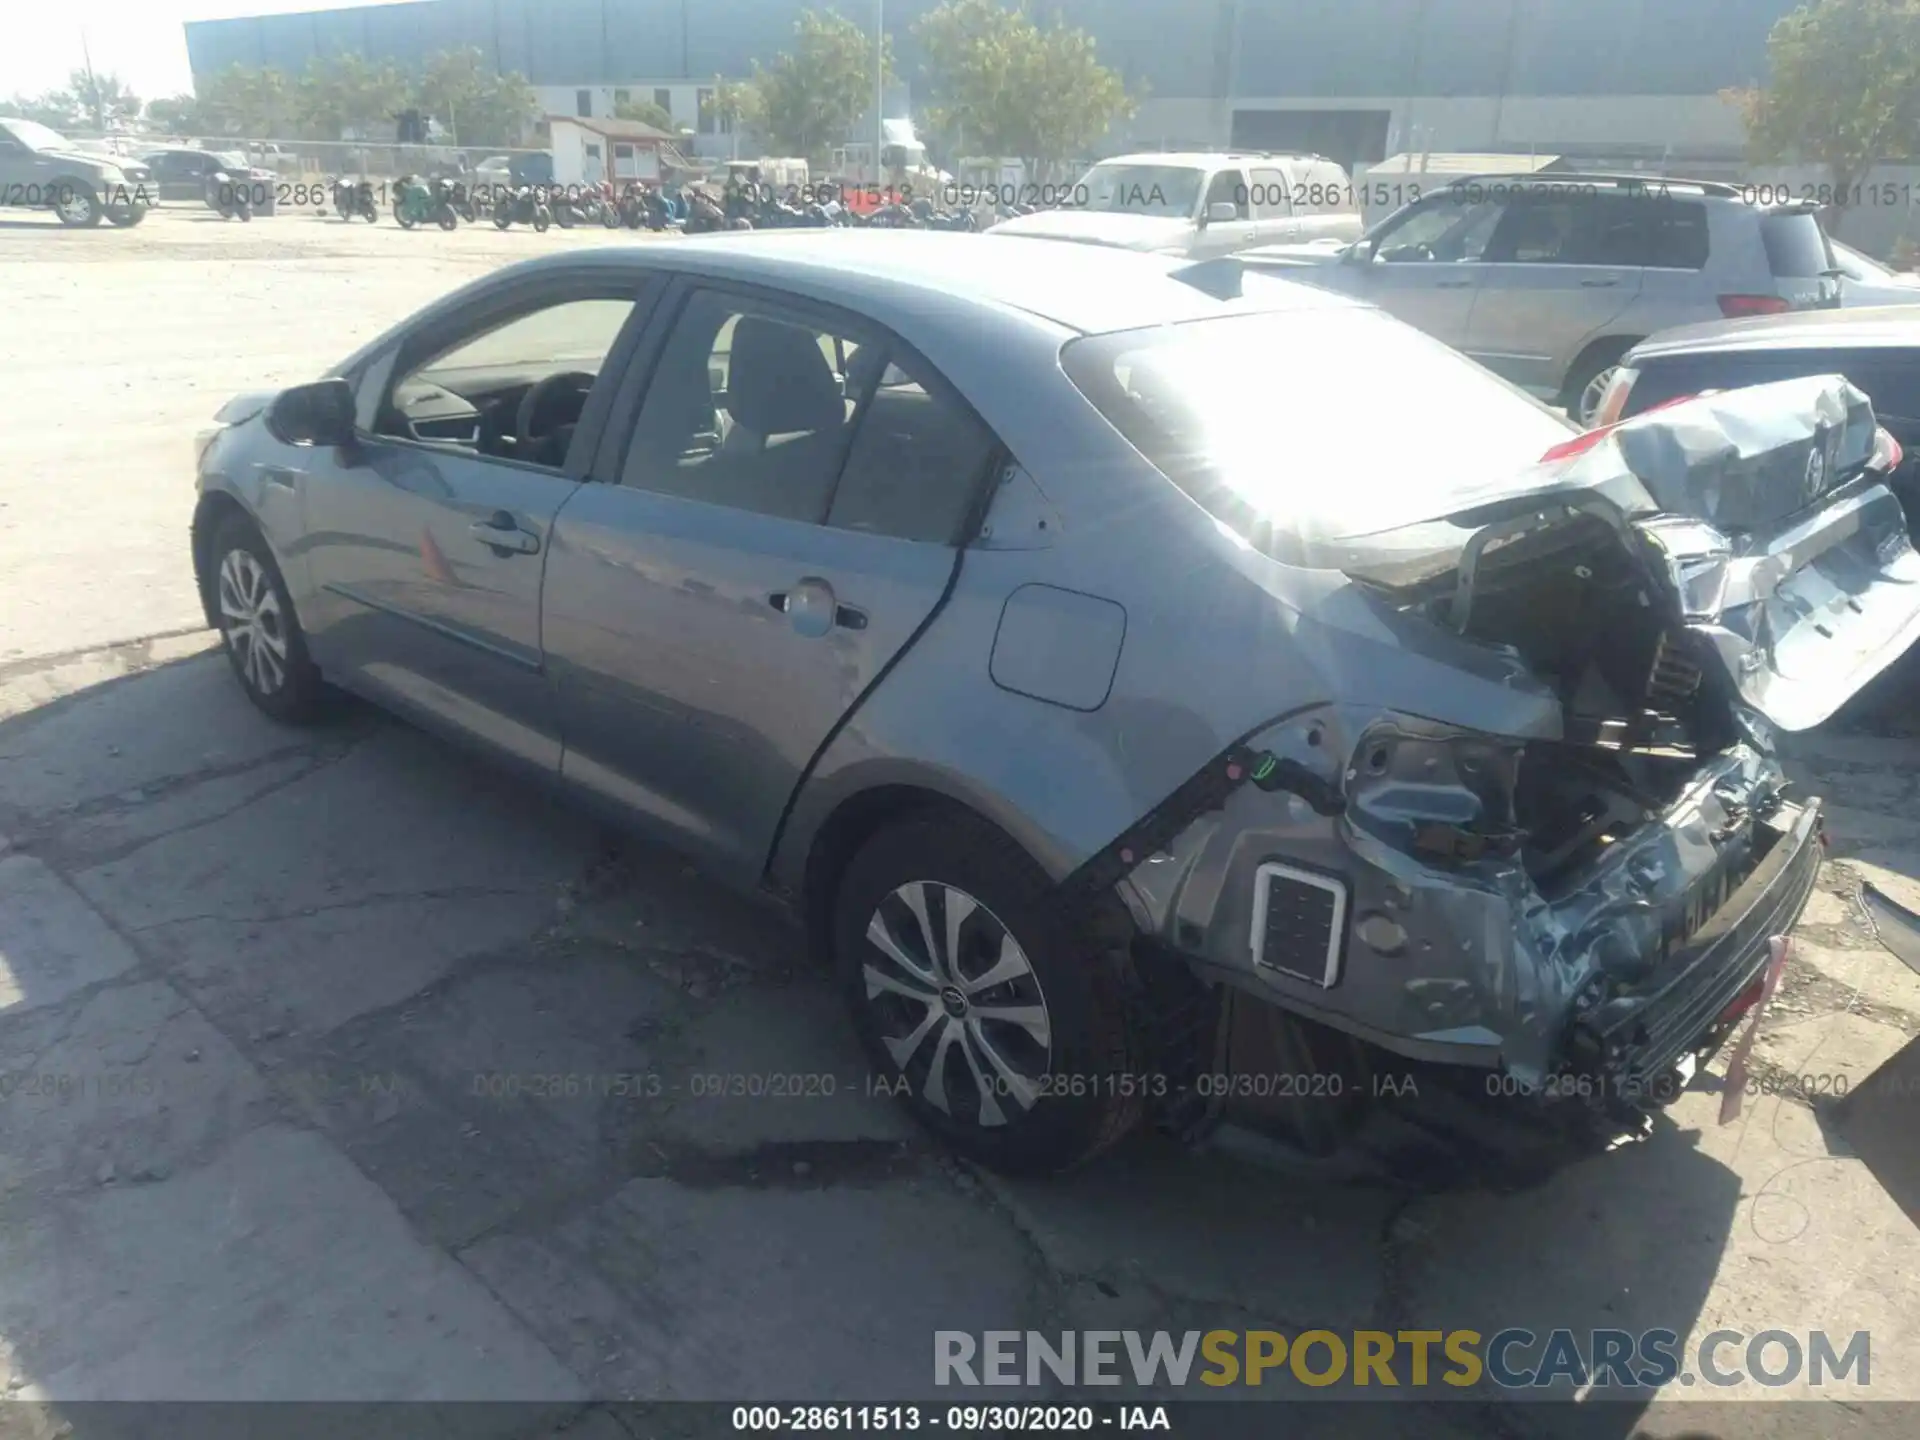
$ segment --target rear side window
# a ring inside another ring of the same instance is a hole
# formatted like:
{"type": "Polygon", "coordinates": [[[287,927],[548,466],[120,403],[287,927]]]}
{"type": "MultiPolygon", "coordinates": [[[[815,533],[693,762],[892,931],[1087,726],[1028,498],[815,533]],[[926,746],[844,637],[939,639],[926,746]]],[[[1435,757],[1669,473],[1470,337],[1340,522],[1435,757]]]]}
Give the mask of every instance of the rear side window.
{"type": "Polygon", "coordinates": [[[1802,212],[1764,216],[1761,222],[1762,237],[1773,276],[1783,278],[1807,278],[1819,276],[1834,265],[1825,236],[1814,214],[1802,212]]]}
{"type": "MultiPolygon", "coordinates": [[[[1284,173],[1274,168],[1253,168],[1251,172],[1252,191],[1251,198],[1253,216],[1258,219],[1287,218],[1292,214],[1290,187],[1284,173]]],[[[1238,202],[1242,198],[1236,194],[1235,198],[1238,202]]]]}
{"type": "MultiPolygon", "coordinates": [[[[830,526],[928,543],[956,544],[961,523],[972,505],[987,465],[998,449],[996,438],[922,362],[896,348],[867,403],[826,519],[830,526]]],[[[857,357],[850,368],[850,379],[861,366],[857,357]]]]}
{"type": "Polygon", "coordinates": [[[1645,211],[1645,257],[1640,263],[1654,268],[1700,269],[1705,266],[1709,252],[1706,211],[1703,204],[1662,198],[1644,200],[1639,203],[1645,211]]]}

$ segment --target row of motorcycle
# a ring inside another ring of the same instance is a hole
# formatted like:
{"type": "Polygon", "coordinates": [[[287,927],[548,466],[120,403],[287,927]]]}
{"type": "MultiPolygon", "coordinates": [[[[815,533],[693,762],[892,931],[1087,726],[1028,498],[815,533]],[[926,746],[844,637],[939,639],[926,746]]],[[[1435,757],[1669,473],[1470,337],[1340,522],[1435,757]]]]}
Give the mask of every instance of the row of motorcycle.
{"type": "MultiPolygon", "coordinates": [[[[557,224],[562,228],[586,225],[696,234],[730,230],[842,227],[973,231],[1033,207],[1001,205],[987,218],[974,208],[941,209],[925,198],[883,205],[867,214],[855,210],[823,185],[805,197],[794,186],[782,197],[770,187],[730,187],[718,198],[697,187],[664,187],[629,183],[617,191],[610,185],[584,186],[534,185],[469,187],[456,179],[408,176],[392,181],[392,212],[402,229],[431,224],[447,231],[488,217],[499,230],[521,223],[542,232],[557,224]]],[[[381,188],[370,180],[340,179],[332,187],[333,208],[343,220],[379,221],[381,188]]],[[[246,219],[244,186],[224,190],[241,219],[246,219]]]]}

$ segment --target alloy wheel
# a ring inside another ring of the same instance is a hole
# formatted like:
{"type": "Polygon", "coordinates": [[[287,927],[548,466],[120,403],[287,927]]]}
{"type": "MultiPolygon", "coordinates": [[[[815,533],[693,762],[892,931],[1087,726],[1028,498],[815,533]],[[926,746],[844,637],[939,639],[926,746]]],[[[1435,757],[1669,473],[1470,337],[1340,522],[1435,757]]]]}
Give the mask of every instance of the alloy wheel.
{"type": "Polygon", "coordinates": [[[865,932],[872,950],[863,963],[864,992],[882,1042],[914,1093],[937,1111],[987,1127],[1001,1127],[1035,1106],[1049,1071],[1053,1036],[1046,1000],[1024,949],[994,913],[962,889],[932,881],[911,881],[896,888],[876,907],[865,932]]]}
{"type": "Polygon", "coordinates": [[[218,580],[218,599],[226,641],[244,681],[260,695],[273,695],[285,685],[289,658],[288,630],[278,595],[263,566],[249,550],[237,548],[229,551],[221,562],[218,580]]]}
{"type": "Polygon", "coordinates": [[[1611,383],[1619,368],[1617,364],[1607,366],[1594,375],[1583,389],[1577,401],[1575,418],[1581,425],[1590,427],[1594,422],[1611,383]]]}
{"type": "Polygon", "coordinates": [[[61,194],[55,204],[56,216],[69,225],[84,225],[94,217],[94,198],[73,185],[62,188],[61,194]]]}

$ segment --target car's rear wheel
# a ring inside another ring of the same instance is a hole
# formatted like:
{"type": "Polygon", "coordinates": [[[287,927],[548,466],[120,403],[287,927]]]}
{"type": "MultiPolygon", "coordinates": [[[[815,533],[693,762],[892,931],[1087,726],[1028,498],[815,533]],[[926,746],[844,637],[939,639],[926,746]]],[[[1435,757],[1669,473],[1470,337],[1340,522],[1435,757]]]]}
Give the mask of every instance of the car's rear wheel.
{"type": "Polygon", "coordinates": [[[852,859],[837,890],[833,920],[834,956],[855,1025],[883,1084],[925,1126],[962,1154],[1007,1174],[1057,1173],[1085,1161],[1120,1140],[1139,1120],[1150,1083],[1135,1064],[1140,1048],[1125,1006],[1127,977],[1125,951],[1064,920],[1045,874],[1008,836],[968,813],[942,811],[894,823],[872,837],[852,859]]]}
{"type": "Polygon", "coordinates": [[[220,526],[213,537],[211,578],[223,645],[235,673],[250,700],[269,717],[286,724],[303,724],[318,715],[323,688],[320,675],[310,658],[301,626],[279,569],[261,533],[248,517],[236,513],[220,526]]]}
{"type": "Polygon", "coordinates": [[[131,204],[114,207],[107,212],[107,219],[114,225],[121,228],[130,228],[141,223],[148,213],[148,207],[131,204]]]}
{"type": "Polygon", "coordinates": [[[1580,356],[1569,373],[1562,394],[1562,401],[1571,418],[1581,425],[1590,427],[1594,422],[1613,376],[1621,360],[1638,339],[1622,338],[1599,343],[1580,356]]]}
{"type": "Polygon", "coordinates": [[[61,224],[75,228],[97,227],[103,217],[104,209],[95,190],[85,182],[74,180],[61,180],[54,183],[54,212],[61,224]]]}

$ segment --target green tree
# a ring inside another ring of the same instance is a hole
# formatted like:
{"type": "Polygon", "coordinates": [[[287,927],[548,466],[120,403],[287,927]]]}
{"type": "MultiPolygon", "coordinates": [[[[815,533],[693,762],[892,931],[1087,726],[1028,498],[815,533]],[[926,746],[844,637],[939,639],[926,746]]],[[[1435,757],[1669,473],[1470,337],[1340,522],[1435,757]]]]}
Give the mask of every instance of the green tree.
{"type": "Polygon", "coordinates": [[[448,128],[457,143],[466,146],[515,146],[538,113],[537,96],[519,73],[499,74],[486,67],[482,52],[475,46],[431,55],[413,89],[412,104],[448,128]]]}
{"type": "MultiPolygon", "coordinates": [[[[875,88],[873,39],[861,26],[835,12],[807,10],[795,22],[795,50],[778,55],[769,66],[755,61],[751,77],[731,88],[724,101],[734,118],[755,131],[774,152],[821,161],[833,144],[846,138],[853,124],[871,107],[875,88]]],[[[883,42],[881,65],[885,78],[893,76],[890,42],[883,42]]],[[[717,90],[713,111],[720,114],[723,92],[717,90]]]]}
{"type": "Polygon", "coordinates": [[[191,93],[168,97],[160,97],[149,102],[146,108],[146,116],[150,124],[170,135],[183,137],[196,135],[210,128],[202,121],[200,103],[191,93]]]}
{"type": "Polygon", "coordinates": [[[616,118],[638,122],[670,134],[677,134],[677,127],[669,111],[650,101],[629,99],[616,103],[614,113],[616,118]]]}
{"type": "Polygon", "coordinates": [[[1032,172],[1080,153],[1117,122],[1134,114],[1136,103],[1119,75],[1098,62],[1093,39],[1083,31],[1058,24],[1043,31],[1022,8],[1006,8],[989,0],[947,0],[915,23],[933,103],[928,116],[933,129],[974,153],[1022,158],[1032,172]]]}
{"type": "Polygon", "coordinates": [[[61,131],[77,128],[82,121],[75,99],[69,92],[51,91],[37,96],[15,95],[12,100],[0,103],[0,117],[28,119],[61,131]]]}
{"type": "Polygon", "coordinates": [[[347,138],[349,134],[383,138],[392,130],[393,116],[405,106],[411,82],[406,74],[391,63],[375,64],[358,55],[350,53],[313,59],[293,87],[299,127],[306,138],[331,141],[347,138]]]}
{"type": "Polygon", "coordinates": [[[83,123],[94,130],[105,131],[113,124],[139,119],[143,102],[118,75],[100,73],[89,70],[71,71],[67,92],[83,123]]]}
{"type": "Polygon", "coordinates": [[[1761,163],[1804,161],[1822,165],[1838,198],[1830,229],[1839,230],[1852,189],[1876,162],[1920,156],[1920,0],[1814,0],[1777,21],[1768,39],[1770,78],[1766,86],[1724,92],[1745,121],[1752,158],[1761,163]]]}
{"type": "Polygon", "coordinates": [[[282,71],[235,65],[214,74],[196,87],[202,129],[212,135],[276,140],[288,136],[294,127],[295,107],[294,85],[282,71]]]}

